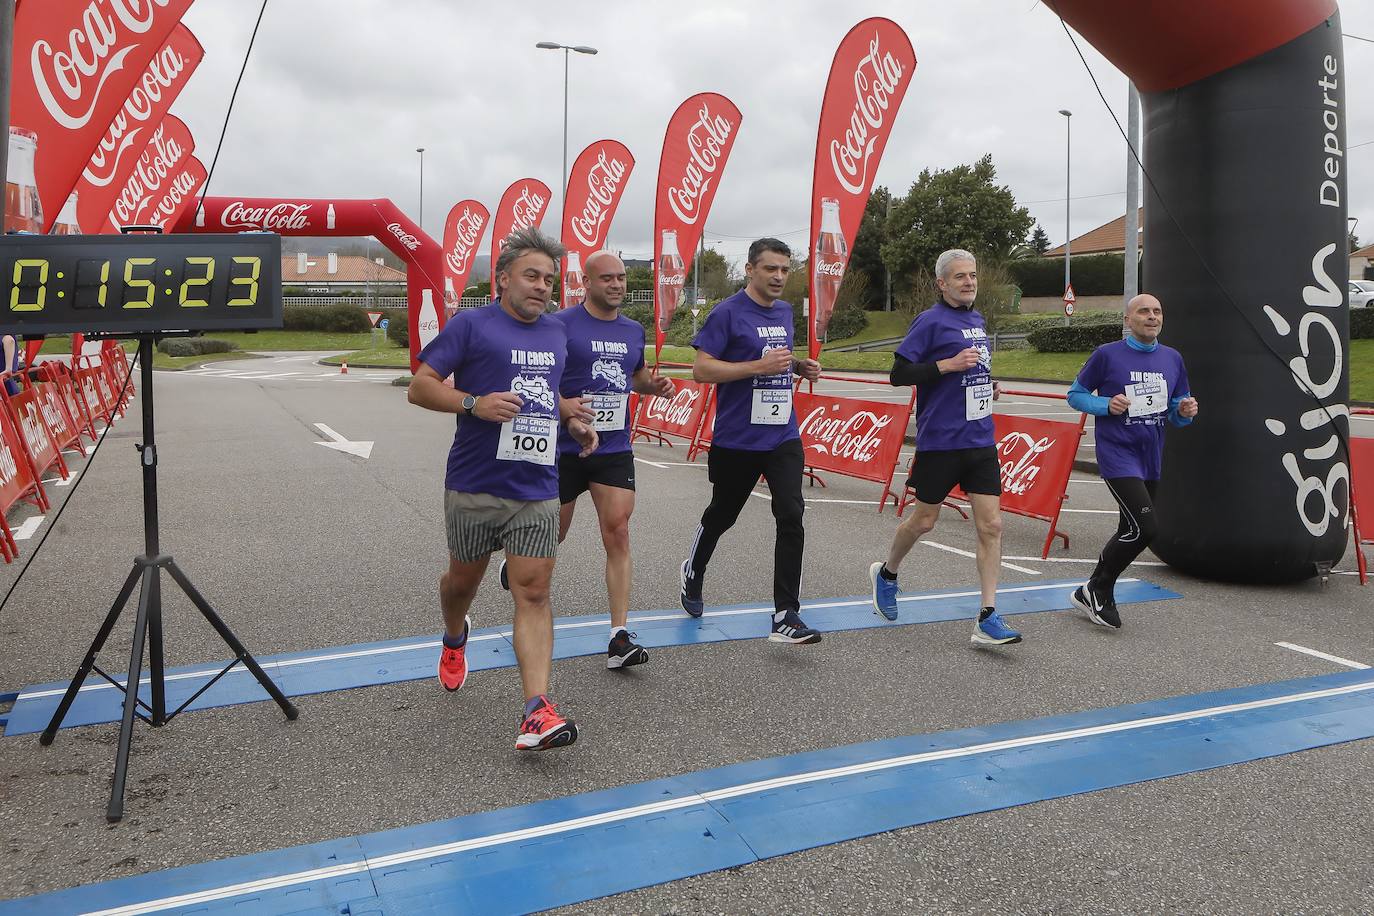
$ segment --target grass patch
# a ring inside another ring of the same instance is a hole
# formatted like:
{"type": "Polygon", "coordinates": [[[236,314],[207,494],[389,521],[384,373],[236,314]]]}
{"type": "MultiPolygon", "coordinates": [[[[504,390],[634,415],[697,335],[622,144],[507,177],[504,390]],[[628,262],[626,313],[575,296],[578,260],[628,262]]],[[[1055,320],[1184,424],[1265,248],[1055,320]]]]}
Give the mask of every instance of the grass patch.
{"type": "Polygon", "coordinates": [[[1351,340],[1350,349],[1350,400],[1370,402],[1374,402],[1374,339],[1351,340]]]}
{"type": "Polygon", "coordinates": [[[232,360],[253,359],[253,355],[237,351],[223,353],[206,354],[182,357],[172,357],[160,352],[154,352],[153,369],[158,370],[177,371],[188,368],[194,368],[207,363],[232,360]]]}
{"type": "Polygon", "coordinates": [[[322,359],[320,362],[329,365],[339,365],[346,360],[351,365],[365,367],[410,369],[410,350],[392,346],[380,349],[364,349],[322,359]]]}
{"type": "Polygon", "coordinates": [[[870,341],[904,336],[911,322],[911,316],[903,311],[884,312],[866,311],[868,323],[862,332],[849,338],[830,341],[824,345],[823,351],[836,347],[864,343],[870,341]]]}
{"type": "Polygon", "coordinates": [[[243,350],[263,351],[362,350],[372,348],[372,332],[339,333],[307,331],[263,330],[255,333],[237,332],[215,332],[209,336],[228,341],[243,350]]]}

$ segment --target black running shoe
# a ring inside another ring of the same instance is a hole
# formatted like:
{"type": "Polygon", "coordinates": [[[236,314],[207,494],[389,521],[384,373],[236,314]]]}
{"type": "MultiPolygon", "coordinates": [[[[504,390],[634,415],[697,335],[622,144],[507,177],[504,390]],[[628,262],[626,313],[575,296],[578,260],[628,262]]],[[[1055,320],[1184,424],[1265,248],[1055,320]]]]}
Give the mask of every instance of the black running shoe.
{"type": "Polygon", "coordinates": [[[611,670],[642,664],[648,661],[648,652],[642,647],[631,640],[636,635],[621,629],[608,643],[607,668],[611,670]]]}
{"type": "Polygon", "coordinates": [[[1108,596],[1103,597],[1090,581],[1072,591],[1071,601],[1076,607],[1085,612],[1092,622],[1101,626],[1116,629],[1121,629],[1121,621],[1114,599],[1108,596]]]}
{"type": "Polygon", "coordinates": [[[498,576],[500,585],[503,590],[509,591],[510,589],[507,567],[507,562],[504,558],[500,560],[498,576]]]}
{"type": "Polygon", "coordinates": [[[782,620],[777,620],[775,613],[769,638],[770,641],[801,645],[815,644],[821,641],[821,633],[807,626],[800,617],[798,612],[794,610],[788,610],[782,620]]]}
{"type": "Polygon", "coordinates": [[[680,598],[683,609],[691,616],[695,618],[700,618],[705,610],[700,581],[693,583],[691,579],[690,559],[683,561],[680,571],[680,598]]]}

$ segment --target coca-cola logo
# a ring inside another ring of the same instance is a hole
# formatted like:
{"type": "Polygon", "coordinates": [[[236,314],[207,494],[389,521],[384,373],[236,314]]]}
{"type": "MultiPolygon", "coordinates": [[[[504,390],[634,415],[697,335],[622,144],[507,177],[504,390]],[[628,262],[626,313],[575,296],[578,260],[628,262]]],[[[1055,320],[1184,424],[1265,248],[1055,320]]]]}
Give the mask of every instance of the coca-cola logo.
{"type": "Polygon", "coordinates": [[[462,276],[468,272],[470,261],[485,227],[486,221],[483,215],[466,207],[454,223],[455,242],[453,246],[446,256],[448,266],[455,275],[462,276]]]}
{"type": "Polygon", "coordinates": [[[900,83],[904,71],[899,61],[890,53],[880,49],[876,33],[869,45],[868,54],[858,61],[854,75],[855,105],[842,138],[831,138],[829,149],[832,168],[839,183],[851,194],[862,195],[870,182],[868,175],[869,162],[884,126],[884,116],[891,104],[891,96],[900,83]]]}
{"type": "Polygon", "coordinates": [[[671,400],[656,396],[651,396],[646,407],[646,418],[660,420],[667,425],[682,427],[689,423],[699,396],[699,391],[686,387],[679,387],[675,395],[671,400]]]}
{"type": "Polygon", "coordinates": [[[668,189],[667,198],[670,208],[684,224],[694,225],[700,216],[700,203],[709,193],[723,153],[734,127],[728,119],[711,113],[707,104],[703,103],[696,120],[687,132],[686,143],[689,156],[684,174],[680,182],[668,189]]]}
{"type": "Polygon", "coordinates": [[[1003,492],[1014,495],[1024,495],[1033,487],[1041,469],[1039,457],[1052,449],[1058,440],[1048,435],[1036,438],[1024,432],[1010,432],[999,441],[998,448],[1000,460],[1003,492]]]}
{"type": "Polygon", "coordinates": [[[87,125],[99,103],[102,89],[113,75],[122,69],[129,54],[135,50],[141,36],[152,28],[159,8],[166,8],[172,0],[91,0],[79,18],[80,27],[70,29],[65,37],[66,48],[58,50],[46,39],[36,40],[29,53],[31,71],[40,100],[54,121],[69,130],[79,130],[87,125]]]}
{"type": "Polygon", "coordinates": [[[840,411],[838,405],[819,405],[809,412],[799,425],[799,432],[808,443],[806,447],[831,456],[868,464],[877,456],[884,443],[882,432],[892,422],[892,417],[865,410],[861,410],[849,415],[827,416],[840,411]]]}
{"type": "Polygon", "coordinates": [[[15,479],[18,469],[15,459],[8,443],[0,442],[0,484],[8,485],[15,479]]]}
{"type": "Polygon", "coordinates": [[[159,128],[149,143],[149,147],[135,164],[134,169],[115,202],[113,211],[120,224],[126,225],[137,220],[148,204],[153,193],[161,189],[165,180],[190,153],[175,136],[169,136],[164,128],[159,128]]]}
{"type": "Polygon", "coordinates": [[[19,419],[31,452],[38,454],[45,453],[51,448],[34,404],[31,401],[23,405],[23,412],[19,419]]]}
{"type": "Polygon", "coordinates": [[[522,188],[519,196],[512,205],[513,221],[513,230],[532,228],[538,224],[548,200],[546,196],[537,193],[527,184],[522,188]]]}
{"type": "Polygon", "coordinates": [[[309,211],[311,204],[279,203],[263,207],[251,207],[240,201],[235,201],[227,205],[221,214],[220,220],[222,227],[229,229],[259,229],[271,231],[307,229],[310,225],[309,211]]]}
{"type": "Polygon", "coordinates": [[[43,415],[49,426],[65,437],[68,431],[65,420],[57,406],[54,395],[50,388],[44,387],[41,397],[40,407],[43,415]]]}
{"type": "Polygon", "coordinates": [[[610,157],[603,148],[599,153],[587,176],[587,194],[580,213],[571,218],[570,223],[574,236],[587,248],[597,248],[603,236],[602,228],[617,197],[621,184],[628,169],[626,163],[610,157]]]}
{"type": "Polygon", "coordinates": [[[817,257],[816,262],[815,272],[817,276],[828,276],[838,278],[843,278],[845,266],[841,260],[824,260],[817,257]]]}
{"type": "Polygon", "coordinates": [[[171,90],[180,74],[187,70],[189,61],[169,44],[153,57],[139,84],[134,89],[100,142],[83,173],[84,180],[93,186],[102,187],[110,183],[119,170],[124,154],[133,147],[141,128],[128,129],[131,122],[146,122],[153,116],[165,92],[171,90]]]}
{"type": "Polygon", "coordinates": [[[178,173],[169,183],[166,191],[154,206],[146,222],[165,227],[172,217],[178,213],[183,202],[192,197],[200,182],[199,175],[188,169],[178,173]]]}
{"type": "Polygon", "coordinates": [[[408,232],[396,222],[392,222],[387,225],[387,230],[400,241],[402,245],[410,251],[414,251],[419,248],[420,243],[418,238],[408,232]]]}

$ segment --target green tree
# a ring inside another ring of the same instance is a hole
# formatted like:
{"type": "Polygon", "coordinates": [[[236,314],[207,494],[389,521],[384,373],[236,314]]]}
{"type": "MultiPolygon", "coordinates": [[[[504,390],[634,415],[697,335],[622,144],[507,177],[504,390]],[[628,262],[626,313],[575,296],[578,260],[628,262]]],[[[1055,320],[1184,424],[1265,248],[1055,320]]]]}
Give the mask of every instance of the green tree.
{"type": "Polygon", "coordinates": [[[1363,247],[1357,235],[1352,230],[1349,234],[1349,248],[1352,253],[1362,247],[1363,247]]]}
{"type": "Polygon", "coordinates": [[[1051,246],[1050,238],[1041,225],[1037,222],[1029,240],[1029,246],[1034,251],[1037,256],[1043,256],[1051,246]]]}
{"type": "MultiPolygon", "coordinates": [[[[708,301],[716,301],[727,297],[737,290],[737,272],[733,266],[726,258],[713,248],[706,248],[701,254],[694,266],[701,296],[708,301]]],[[[689,272],[688,279],[689,289],[692,277],[689,272]]]]}
{"type": "Polygon", "coordinates": [[[851,282],[850,277],[858,272],[864,278],[862,294],[858,298],[857,304],[863,309],[879,310],[884,307],[884,282],[886,271],[882,258],[881,248],[887,237],[888,210],[892,203],[892,194],[887,188],[880,186],[874,188],[870,195],[853,244],[841,296],[852,286],[858,286],[859,280],[851,282]]]}
{"type": "Polygon", "coordinates": [[[1026,208],[1018,206],[1009,188],[995,184],[996,172],[990,153],[973,164],[937,171],[923,170],[905,197],[895,203],[882,251],[883,262],[892,273],[893,288],[910,293],[920,276],[929,275],[940,252],[952,248],[965,248],[981,259],[996,263],[1006,260],[1026,236],[1034,220],[1026,208]]]}
{"type": "Polygon", "coordinates": [[[626,271],[626,286],[627,292],[652,289],[653,285],[652,273],[648,267],[629,267],[626,271]]]}

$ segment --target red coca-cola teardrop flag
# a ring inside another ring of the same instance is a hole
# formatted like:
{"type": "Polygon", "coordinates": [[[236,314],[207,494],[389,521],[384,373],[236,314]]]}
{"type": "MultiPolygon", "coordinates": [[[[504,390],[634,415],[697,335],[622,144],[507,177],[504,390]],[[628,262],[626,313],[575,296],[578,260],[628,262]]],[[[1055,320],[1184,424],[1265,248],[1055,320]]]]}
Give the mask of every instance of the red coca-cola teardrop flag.
{"type": "Polygon", "coordinates": [[[810,285],[809,352],[812,359],[818,356],[839,291],[852,247],[897,110],[914,73],[917,58],[906,34],[896,23],[884,18],[872,18],[855,25],[844,38],[836,52],[822,102],[814,170],[809,252],[810,285]]]}
{"type": "Polygon", "coordinates": [[[525,178],[512,183],[503,194],[493,218],[493,228],[490,259],[492,297],[496,298],[500,292],[496,289],[495,266],[506,239],[514,231],[525,228],[538,227],[551,199],[551,192],[547,185],[537,179],[525,178]]]}
{"type": "Polygon", "coordinates": [[[76,186],[76,231],[97,232],[105,222],[119,192],[125,185],[143,148],[203,58],[204,52],[198,41],[184,24],[178,24],[167,41],[148,64],[141,78],[108,128],[82,172],[76,186]]]}
{"type": "Polygon", "coordinates": [[[141,152],[124,184],[118,191],[102,231],[117,232],[124,226],[151,223],[153,202],[167,193],[188,162],[194,149],[194,141],[187,126],[177,117],[169,114],[164,117],[141,152]]]}
{"type": "Polygon", "coordinates": [[[701,93],[684,100],[669,121],[660,160],[655,211],[654,248],[655,277],[654,306],[656,336],[656,363],[663,345],[665,333],[682,298],[686,275],[743,116],[730,100],[716,93],[701,93]]]}
{"type": "Polygon", "coordinates": [[[474,200],[463,200],[453,206],[446,218],[443,243],[444,252],[443,267],[445,287],[444,300],[447,315],[451,316],[464,292],[480,243],[490,219],[490,214],[485,206],[474,200]]]}
{"type": "Polygon", "coordinates": [[[161,227],[167,233],[195,203],[208,177],[206,167],[194,156],[190,156],[180,168],[165,181],[161,187],[152,197],[140,222],[161,227]]]}
{"type": "Polygon", "coordinates": [[[634,158],[623,144],[614,140],[600,140],[588,146],[575,160],[566,189],[561,241],[568,251],[562,270],[563,283],[560,307],[564,308],[581,303],[585,295],[584,266],[588,256],[601,248],[608,236],[611,223],[634,165],[634,158]]]}
{"type": "Polygon", "coordinates": [[[22,4],[15,15],[7,188],[6,229],[48,231],[105,132],[193,0],[146,0],[140,3],[93,0],[46,0],[22,4]]]}

